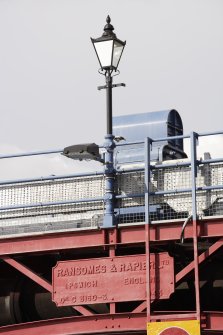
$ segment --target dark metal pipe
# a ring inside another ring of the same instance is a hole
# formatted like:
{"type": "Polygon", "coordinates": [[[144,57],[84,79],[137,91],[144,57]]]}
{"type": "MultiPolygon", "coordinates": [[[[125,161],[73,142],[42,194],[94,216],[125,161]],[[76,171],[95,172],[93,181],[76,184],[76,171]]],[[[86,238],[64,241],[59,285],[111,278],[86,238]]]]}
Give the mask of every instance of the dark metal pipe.
{"type": "Polygon", "coordinates": [[[60,149],[58,150],[54,150],[42,151],[30,152],[24,153],[12,154],[0,155],[0,159],[15,158],[31,156],[43,155],[54,154],[61,153],[64,151],[60,149]]]}
{"type": "Polygon", "coordinates": [[[67,175],[48,176],[42,177],[32,178],[20,179],[4,180],[0,181],[0,186],[2,185],[6,185],[15,184],[35,182],[50,181],[50,180],[55,181],[63,179],[69,179],[83,177],[99,176],[104,175],[104,172],[100,171],[97,171],[93,172],[79,173],[67,175]]]}
{"type": "Polygon", "coordinates": [[[112,78],[111,73],[112,72],[108,71],[106,77],[106,97],[107,115],[107,135],[112,135],[112,78]]]}
{"type": "MultiPolygon", "coordinates": [[[[22,153],[14,154],[10,154],[0,155],[0,159],[4,159],[20,157],[43,155],[62,153],[64,149],[57,149],[53,150],[41,151],[22,153]]],[[[109,118],[110,116],[109,123],[107,119],[107,132],[108,134],[112,134],[112,79],[111,75],[109,80],[111,80],[110,84],[111,88],[107,90],[108,97],[107,101],[107,113],[109,110],[109,118]],[[108,104],[109,99],[110,101],[110,105],[108,105],[108,104]]],[[[152,138],[152,142],[157,142],[170,140],[190,138],[190,135],[181,135],[177,136],[172,136],[163,138],[153,139],[152,138]]],[[[117,143],[116,146],[125,146],[137,144],[144,144],[144,141],[137,141],[133,142],[117,143]]],[[[219,131],[215,132],[213,132],[201,133],[197,135],[202,136],[223,135],[223,131],[219,131]]],[[[103,148],[104,146],[102,145],[98,148],[103,148]]]]}
{"type": "Polygon", "coordinates": [[[105,141],[104,146],[106,150],[105,155],[105,210],[103,223],[103,227],[110,228],[115,225],[114,207],[115,195],[114,188],[115,178],[114,161],[114,157],[113,157],[115,145],[114,141],[112,125],[112,90],[113,86],[112,83],[112,79],[111,72],[113,71],[108,70],[105,75],[106,79],[106,95],[107,117],[107,134],[105,137],[105,141]]]}
{"type": "Polygon", "coordinates": [[[34,203],[25,205],[21,205],[23,204],[8,206],[0,207],[0,211],[11,210],[18,209],[22,209],[39,207],[56,206],[65,205],[69,205],[82,203],[97,202],[103,201],[106,199],[103,197],[100,197],[96,198],[89,198],[74,200],[61,201],[53,202],[34,203]]]}

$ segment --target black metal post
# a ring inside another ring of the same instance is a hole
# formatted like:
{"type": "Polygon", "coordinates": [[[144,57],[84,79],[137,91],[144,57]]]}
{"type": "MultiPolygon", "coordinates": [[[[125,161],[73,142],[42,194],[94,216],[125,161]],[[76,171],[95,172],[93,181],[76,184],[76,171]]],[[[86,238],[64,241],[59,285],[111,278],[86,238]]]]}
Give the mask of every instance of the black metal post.
{"type": "Polygon", "coordinates": [[[107,136],[108,134],[112,135],[113,130],[112,129],[112,78],[111,73],[109,70],[106,75],[106,96],[107,114],[107,136]]]}
{"type": "Polygon", "coordinates": [[[115,182],[114,153],[115,145],[113,133],[112,116],[112,91],[113,87],[124,86],[126,85],[122,83],[113,85],[113,80],[112,75],[113,71],[117,72],[117,68],[124,48],[126,43],[118,39],[114,32],[114,28],[111,24],[111,19],[109,14],[106,19],[106,24],[104,27],[104,31],[101,37],[97,38],[91,38],[95,51],[99,61],[100,65],[99,73],[105,75],[106,85],[97,87],[99,90],[106,89],[106,96],[107,118],[107,129],[104,146],[105,150],[104,160],[105,168],[105,210],[103,223],[103,227],[110,228],[114,227],[115,223],[115,182]],[[106,48],[107,42],[111,43],[111,55],[108,54],[109,50],[106,48]],[[101,47],[103,44],[105,47],[104,53],[101,47]]]}
{"type": "Polygon", "coordinates": [[[107,117],[107,133],[105,137],[105,141],[104,146],[106,150],[105,155],[105,211],[103,223],[103,228],[111,228],[115,226],[114,207],[115,198],[114,187],[115,176],[114,167],[114,162],[113,155],[115,146],[112,125],[112,80],[111,71],[109,70],[106,74],[106,95],[107,117]]]}

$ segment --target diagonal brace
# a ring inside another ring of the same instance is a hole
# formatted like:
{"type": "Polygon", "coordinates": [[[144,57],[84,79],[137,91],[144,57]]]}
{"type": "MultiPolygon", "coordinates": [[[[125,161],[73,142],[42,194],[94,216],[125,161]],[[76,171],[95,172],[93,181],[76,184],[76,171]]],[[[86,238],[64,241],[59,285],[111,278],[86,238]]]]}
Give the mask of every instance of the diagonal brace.
{"type": "MultiPolygon", "coordinates": [[[[204,261],[216,251],[222,246],[223,246],[223,238],[221,238],[211,246],[208,250],[201,254],[198,258],[198,263],[199,265],[204,261]]],[[[193,261],[190,263],[182,270],[175,276],[175,283],[177,283],[189,273],[194,269],[194,261],[193,261]]]]}
{"type": "Polygon", "coordinates": [[[26,276],[44,288],[48,291],[52,293],[52,285],[47,281],[25,266],[19,262],[7,256],[1,256],[2,260],[13,267],[26,276]]]}
{"type": "MultiPolygon", "coordinates": [[[[13,259],[8,256],[1,256],[1,259],[5,262],[10,265],[29,278],[48,291],[52,293],[53,292],[53,288],[51,284],[52,283],[50,283],[38,275],[34,272],[30,270],[30,269],[19,262],[13,259]]],[[[83,315],[86,316],[93,315],[93,313],[85,307],[83,306],[75,306],[74,309],[79,312],[83,315]]]]}
{"type": "MultiPolygon", "coordinates": [[[[204,261],[222,246],[223,246],[223,238],[221,238],[211,246],[208,250],[201,254],[198,258],[198,263],[200,264],[204,261]]],[[[193,261],[189,264],[175,276],[175,283],[177,283],[182,279],[189,273],[194,269],[194,261],[193,261]]],[[[132,311],[134,312],[132,313],[138,313],[143,311],[146,307],[146,301],[144,301],[132,311]]]]}

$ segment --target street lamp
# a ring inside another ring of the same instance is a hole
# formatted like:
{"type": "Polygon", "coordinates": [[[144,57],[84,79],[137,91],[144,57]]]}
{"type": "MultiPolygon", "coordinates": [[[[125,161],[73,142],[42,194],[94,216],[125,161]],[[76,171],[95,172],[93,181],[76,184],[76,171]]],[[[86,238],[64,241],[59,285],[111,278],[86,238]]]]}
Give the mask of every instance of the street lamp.
{"type": "Polygon", "coordinates": [[[107,23],[104,28],[104,32],[102,36],[98,38],[95,39],[91,38],[93,44],[100,64],[101,69],[108,71],[114,70],[116,71],[120,61],[124,47],[125,47],[126,42],[120,41],[122,40],[117,39],[116,34],[113,32],[114,28],[110,23],[112,21],[108,15],[106,21],[107,23]]]}
{"type": "Polygon", "coordinates": [[[106,86],[101,86],[97,89],[106,89],[107,93],[107,134],[112,134],[112,88],[119,86],[126,86],[123,84],[112,85],[112,73],[118,71],[117,69],[125,46],[126,42],[120,41],[122,40],[117,39],[116,34],[113,32],[114,28],[111,24],[110,16],[107,16],[106,22],[107,22],[104,28],[104,32],[101,37],[95,39],[91,38],[97,57],[99,61],[101,73],[105,75],[106,79],[106,86]]]}
{"type": "Polygon", "coordinates": [[[104,146],[106,151],[105,154],[105,212],[103,226],[108,228],[115,226],[114,213],[114,204],[115,200],[114,187],[115,174],[114,167],[113,154],[115,146],[113,133],[112,128],[112,88],[120,86],[126,86],[122,83],[113,85],[112,81],[113,77],[113,73],[119,72],[118,67],[126,42],[121,41],[117,38],[115,33],[113,32],[114,28],[111,24],[111,19],[107,15],[106,24],[104,28],[104,32],[101,37],[95,39],[91,38],[100,66],[99,72],[105,76],[106,84],[105,86],[99,86],[98,89],[106,89],[107,120],[107,134],[105,137],[105,142],[104,146]]]}

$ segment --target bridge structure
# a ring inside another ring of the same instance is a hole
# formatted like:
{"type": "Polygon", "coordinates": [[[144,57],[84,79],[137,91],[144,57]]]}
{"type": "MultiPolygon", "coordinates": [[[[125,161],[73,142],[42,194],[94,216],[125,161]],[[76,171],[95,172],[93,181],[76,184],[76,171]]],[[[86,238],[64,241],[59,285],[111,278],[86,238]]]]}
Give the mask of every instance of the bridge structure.
{"type": "MultiPolygon", "coordinates": [[[[223,158],[213,159],[198,159],[196,145],[199,137],[217,135],[223,132],[198,134],[193,132],[191,134],[168,138],[168,140],[190,138],[191,145],[191,158],[151,162],[150,147],[158,142],[167,140],[167,138],[152,139],[147,137],[143,143],[145,152],[143,166],[114,171],[114,210],[110,214],[115,225],[111,227],[104,227],[105,207],[107,198],[104,172],[97,172],[17,180],[0,181],[0,267],[1,271],[0,302],[0,334],[14,335],[19,334],[27,335],[32,334],[56,335],[81,334],[136,334],[161,335],[202,334],[206,335],[223,334],[223,310],[222,306],[223,290],[223,158]]],[[[57,153],[61,150],[53,150],[13,155],[1,155],[0,159],[13,159],[17,157],[57,153]]]]}

